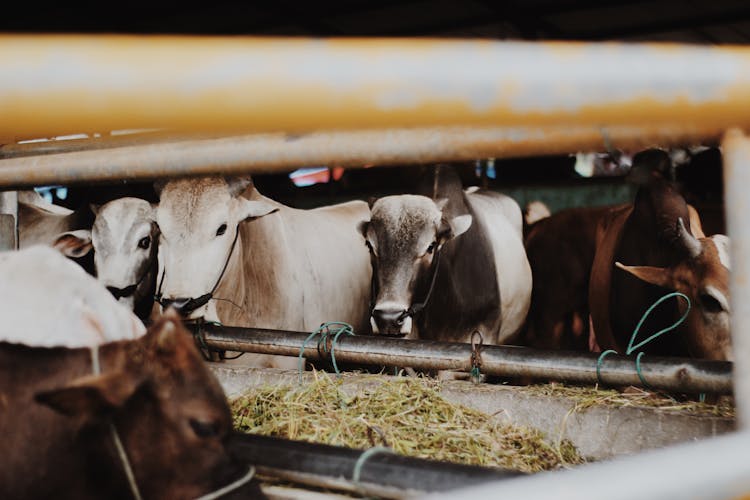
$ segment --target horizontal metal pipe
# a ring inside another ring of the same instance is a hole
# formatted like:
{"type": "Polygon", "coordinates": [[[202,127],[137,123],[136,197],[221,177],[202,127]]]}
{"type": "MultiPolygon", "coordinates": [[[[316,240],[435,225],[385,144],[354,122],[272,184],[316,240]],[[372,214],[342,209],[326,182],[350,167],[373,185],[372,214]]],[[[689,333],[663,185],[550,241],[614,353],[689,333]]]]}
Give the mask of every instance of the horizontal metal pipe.
{"type": "Polygon", "coordinates": [[[724,128],[743,125],[750,116],[750,48],[742,46],[696,46],[669,44],[639,44],[423,39],[355,39],[78,35],[5,35],[0,38],[0,142],[73,133],[138,128],[166,128],[172,130],[298,132],[323,129],[440,126],[606,126],[667,123],[708,124],[724,128]]]}
{"type": "MultiPolygon", "coordinates": [[[[595,384],[599,382],[608,386],[642,386],[633,358],[617,355],[606,356],[601,363],[601,382],[597,375],[598,354],[563,351],[545,351],[522,347],[486,345],[481,348],[481,372],[487,375],[510,378],[523,377],[572,383],[595,384]]],[[[337,363],[410,367],[419,370],[452,370],[468,372],[472,369],[470,344],[415,340],[388,339],[375,336],[340,336],[334,350],[337,363]]],[[[671,392],[688,393],[730,393],[732,389],[732,362],[645,356],[641,362],[642,376],[652,388],[671,392]]],[[[298,356],[309,333],[200,324],[191,327],[208,347],[219,350],[298,356]]],[[[305,358],[311,360],[329,359],[327,354],[318,352],[316,343],[312,342],[304,350],[305,358]]]]}
{"type": "Polygon", "coordinates": [[[316,132],[298,135],[276,134],[256,134],[218,138],[147,134],[129,136],[0,146],[0,175],[0,188],[19,188],[47,184],[68,184],[131,179],[151,179],[170,176],[224,174],[255,172],[288,171],[303,165],[329,165],[359,167],[365,164],[397,165],[496,158],[562,154],[590,150],[605,150],[607,146],[633,150],[654,146],[668,146],[718,140],[724,130],[707,124],[701,125],[650,125],[638,127],[549,127],[545,128],[453,127],[316,132]]]}
{"type": "MultiPolygon", "coordinates": [[[[352,482],[353,473],[358,460],[364,451],[343,447],[309,443],[265,436],[235,433],[229,442],[233,455],[271,475],[295,473],[294,479],[305,482],[306,476],[318,476],[316,483],[320,484],[319,475],[344,482],[343,487],[349,486],[349,490],[372,490],[375,486],[400,492],[395,498],[402,498],[405,492],[437,492],[520,476],[521,473],[509,470],[465,465],[408,457],[391,453],[381,453],[370,456],[361,466],[360,485],[352,482]]],[[[373,490],[372,494],[381,493],[373,490]]]]}

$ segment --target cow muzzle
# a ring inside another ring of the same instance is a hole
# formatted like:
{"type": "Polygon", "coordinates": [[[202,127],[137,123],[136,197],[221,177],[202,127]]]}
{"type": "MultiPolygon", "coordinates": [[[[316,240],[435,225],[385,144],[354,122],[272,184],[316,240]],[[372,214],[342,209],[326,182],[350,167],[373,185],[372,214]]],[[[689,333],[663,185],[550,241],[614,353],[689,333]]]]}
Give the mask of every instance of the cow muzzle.
{"type": "Polygon", "coordinates": [[[399,338],[408,335],[411,330],[412,317],[408,314],[406,309],[388,308],[376,308],[372,310],[371,321],[374,333],[380,335],[399,338]]]}
{"type": "Polygon", "coordinates": [[[173,307],[184,318],[188,317],[191,313],[207,304],[212,297],[212,293],[208,293],[196,298],[168,298],[160,297],[157,299],[162,308],[173,307]]]}

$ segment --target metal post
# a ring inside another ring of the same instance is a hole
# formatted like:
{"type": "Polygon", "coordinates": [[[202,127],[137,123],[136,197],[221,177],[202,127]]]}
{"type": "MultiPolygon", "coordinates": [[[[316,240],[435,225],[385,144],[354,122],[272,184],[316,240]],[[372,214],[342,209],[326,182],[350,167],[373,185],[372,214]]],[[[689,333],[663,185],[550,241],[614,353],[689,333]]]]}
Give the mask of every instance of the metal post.
{"type": "MultiPolygon", "coordinates": [[[[604,149],[603,129],[599,127],[548,127],[538,128],[468,127],[430,127],[430,128],[366,130],[315,132],[291,136],[286,134],[256,134],[217,138],[156,134],[10,145],[0,146],[0,173],[0,186],[26,187],[48,184],[64,184],[131,179],[151,179],[168,176],[226,174],[254,172],[288,171],[303,165],[333,165],[359,167],[365,164],[390,165],[421,164],[442,161],[471,161],[481,158],[497,158],[565,154],[575,151],[604,149]]],[[[641,126],[622,126],[605,129],[609,140],[619,148],[635,150],[658,145],[662,147],[706,141],[718,141],[724,129],[711,124],[687,125],[650,125],[641,126]]]]}
{"type": "Polygon", "coordinates": [[[0,250],[14,250],[18,248],[18,207],[17,192],[13,191],[0,192],[0,250]]]}
{"type": "MultiPolygon", "coordinates": [[[[338,363],[409,367],[420,370],[452,370],[468,372],[472,370],[471,357],[472,349],[469,344],[416,340],[389,339],[375,336],[339,337],[333,351],[338,363]]],[[[507,378],[523,377],[593,385],[599,382],[596,354],[564,351],[545,351],[522,347],[486,345],[481,348],[482,373],[507,378]]],[[[732,364],[728,362],[655,357],[646,356],[641,364],[643,377],[651,387],[671,392],[712,393],[727,393],[732,391],[732,364]]],[[[199,343],[218,350],[248,352],[292,356],[298,356],[309,333],[201,324],[190,326],[197,335],[204,336],[199,343]]],[[[642,386],[633,358],[612,355],[606,357],[601,364],[600,376],[603,385],[622,386],[642,386]]],[[[304,352],[305,358],[315,360],[328,359],[328,355],[319,352],[315,343],[310,342],[304,352]]]]}
{"type": "Polygon", "coordinates": [[[750,48],[743,46],[698,46],[666,44],[587,43],[425,39],[333,39],[159,36],[4,35],[0,39],[0,110],[0,142],[84,132],[104,133],[116,129],[165,128],[172,130],[294,132],[327,129],[444,126],[606,126],[679,123],[689,125],[744,126],[750,116],[750,48]]]}
{"type": "Polygon", "coordinates": [[[750,267],[750,198],[747,193],[750,186],[750,141],[737,129],[728,131],[722,143],[723,159],[724,163],[725,205],[728,233],[731,239],[731,266],[730,281],[731,303],[731,327],[735,366],[735,395],[738,425],[745,429],[750,428],[750,334],[750,267]]]}

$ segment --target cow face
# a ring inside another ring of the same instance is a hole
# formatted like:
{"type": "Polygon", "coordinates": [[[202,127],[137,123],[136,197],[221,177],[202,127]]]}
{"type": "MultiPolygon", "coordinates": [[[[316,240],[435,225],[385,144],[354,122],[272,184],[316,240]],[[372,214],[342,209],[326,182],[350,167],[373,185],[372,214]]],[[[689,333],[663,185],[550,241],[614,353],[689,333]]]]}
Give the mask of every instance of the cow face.
{"type": "Polygon", "coordinates": [[[428,197],[414,195],[386,196],[371,205],[371,221],[362,229],[372,256],[376,292],[370,318],[374,334],[400,337],[412,333],[412,320],[410,309],[415,303],[426,300],[436,268],[435,254],[448,240],[461,234],[470,227],[472,220],[471,214],[445,219],[442,210],[447,200],[434,201],[428,197]]]}
{"type": "MultiPolygon", "coordinates": [[[[691,355],[702,358],[718,360],[732,360],[730,327],[729,278],[729,270],[728,237],[721,235],[716,235],[709,238],[694,238],[689,235],[689,255],[675,266],[667,268],[644,266],[626,266],[616,262],[618,267],[648,283],[680,292],[688,296],[691,302],[691,309],[686,320],[687,341],[691,355]]],[[[684,314],[686,303],[679,299],[680,314],[684,314]]],[[[681,233],[685,239],[685,233],[683,225],[681,233]]]]}
{"type": "Polygon", "coordinates": [[[218,321],[213,294],[230,264],[230,259],[237,258],[241,251],[241,242],[236,240],[240,222],[268,214],[276,210],[275,206],[262,201],[249,200],[239,195],[251,184],[250,178],[228,179],[220,177],[175,180],[167,183],[160,191],[160,199],[156,219],[161,232],[158,255],[159,266],[157,291],[162,306],[172,305],[187,319],[203,318],[208,321],[218,321]]]}
{"type": "Polygon", "coordinates": [[[150,272],[156,264],[156,254],[158,235],[158,228],[155,222],[155,211],[153,206],[145,200],[127,197],[114,200],[100,207],[91,206],[96,218],[91,230],[78,230],[64,233],[57,238],[54,246],[67,256],[77,258],[86,254],[90,249],[94,249],[94,260],[97,277],[118,300],[119,302],[132,310],[135,306],[135,299],[146,294],[154,277],[150,272]]]}
{"type": "MultiPolygon", "coordinates": [[[[247,467],[232,460],[227,448],[232,426],[230,411],[221,387],[204,364],[189,334],[181,325],[178,314],[168,313],[157,321],[141,339],[121,345],[118,359],[102,355],[102,374],[84,376],[59,389],[38,393],[36,400],[63,414],[77,418],[93,432],[82,434],[89,451],[114,479],[102,482],[115,489],[123,476],[121,460],[111,443],[112,437],[104,424],[112,421],[121,440],[143,498],[195,498],[228,484],[242,475],[247,467]]],[[[127,492],[127,486],[121,485],[119,489],[127,492]]]]}

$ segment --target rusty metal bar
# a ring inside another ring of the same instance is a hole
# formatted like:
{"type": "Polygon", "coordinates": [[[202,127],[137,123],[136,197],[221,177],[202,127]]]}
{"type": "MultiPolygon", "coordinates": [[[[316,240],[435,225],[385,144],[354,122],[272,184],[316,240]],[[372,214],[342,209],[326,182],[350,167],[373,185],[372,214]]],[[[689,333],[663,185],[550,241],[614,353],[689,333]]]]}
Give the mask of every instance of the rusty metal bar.
{"type": "MultiPolygon", "coordinates": [[[[409,367],[419,370],[452,370],[468,372],[472,369],[470,344],[414,340],[389,339],[375,336],[340,337],[335,348],[336,362],[341,363],[409,367]]],[[[509,378],[524,377],[573,383],[598,384],[597,368],[598,354],[561,351],[544,351],[521,347],[485,345],[481,350],[482,366],[481,370],[484,374],[509,378]]],[[[732,389],[732,363],[679,358],[644,357],[641,366],[644,379],[655,389],[684,393],[730,393],[732,389]]],[[[191,326],[195,334],[201,336],[207,347],[220,350],[294,356],[298,356],[308,333],[251,328],[230,327],[203,324],[191,326]]],[[[634,358],[616,355],[605,357],[601,366],[601,381],[604,385],[619,386],[643,386],[635,369],[634,358]]],[[[327,355],[319,353],[316,346],[308,344],[303,354],[311,360],[327,359],[327,355]]]]}
{"type": "Polygon", "coordinates": [[[453,127],[317,132],[298,135],[276,134],[256,134],[217,138],[155,134],[0,146],[0,178],[0,186],[26,187],[47,184],[73,184],[78,182],[147,179],[171,176],[287,171],[302,165],[331,165],[357,167],[365,164],[396,165],[509,157],[562,154],[583,150],[606,150],[605,142],[619,148],[635,150],[653,146],[667,146],[719,140],[724,130],[710,125],[650,125],[639,127],[595,127],[547,128],[453,127]]]}
{"type": "Polygon", "coordinates": [[[550,42],[539,43],[478,40],[402,39],[332,39],[224,37],[80,35],[5,35],[0,38],[0,114],[0,142],[81,132],[96,132],[132,128],[165,128],[177,131],[216,131],[297,132],[326,129],[444,126],[611,126],[649,124],[711,125],[716,127],[743,126],[750,117],[750,48],[742,46],[691,46],[687,45],[550,42]]]}
{"type": "Polygon", "coordinates": [[[750,330],[750,224],[750,201],[747,190],[750,185],[750,140],[738,129],[728,131],[722,143],[722,149],[724,165],[725,205],[728,233],[731,237],[730,250],[732,271],[730,275],[731,309],[731,327],[734,356],[736,368],[735,389],[738,420],[739,425],[745,429],[750,429],[750,338],[747,334],[750,330]]]}
{"type": "Polygon", "coordinates": [[[510,470],[466,465],[407,457],[393,453],[383,453],[374,455],[362,466],[359,484],[352,482],[353,471],[364,450],[297,441],[265,436],[234,433],[229,442],[232,453],[239,459],[255,466],[264,474],[316,486],[324,485],[337,489],[389,498],[402,498],[422,492],[438,492],[521,476],[522,473],[510,470]],[[321,482],[328,478],[333,484],[321,482]]]}

